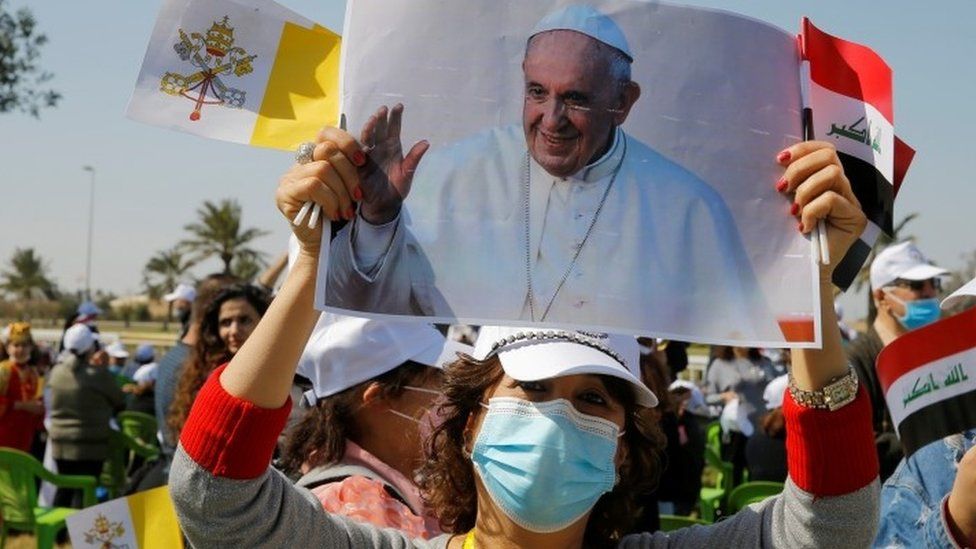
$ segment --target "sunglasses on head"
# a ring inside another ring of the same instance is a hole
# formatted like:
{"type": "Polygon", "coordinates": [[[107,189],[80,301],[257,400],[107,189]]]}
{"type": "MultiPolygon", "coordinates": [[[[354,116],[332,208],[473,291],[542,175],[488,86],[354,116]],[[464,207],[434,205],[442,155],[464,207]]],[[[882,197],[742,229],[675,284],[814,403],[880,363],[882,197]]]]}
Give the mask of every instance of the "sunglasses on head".
{"type": "Polygon", "coordinates": [[[930,283],[936,292],[940,292],[942,289],[942,283],[940,278],[936,277],[931,279],[919,280],[913,280],[897,279],[890,285],[898,287],[906,288],[916,292],[924,291],[926,283],[930,283]]]}

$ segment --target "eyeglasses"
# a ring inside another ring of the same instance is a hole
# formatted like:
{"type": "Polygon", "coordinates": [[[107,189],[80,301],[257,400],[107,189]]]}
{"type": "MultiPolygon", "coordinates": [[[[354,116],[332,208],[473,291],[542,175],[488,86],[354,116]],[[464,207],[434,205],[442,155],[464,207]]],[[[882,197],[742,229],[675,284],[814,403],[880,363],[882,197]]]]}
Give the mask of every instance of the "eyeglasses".
{"type": "Polygon", "coordinates": [[[897,279],[889,285],[909,289],[915,292],[920,292],[924,290],[927,283],[930,283],[936,292],[942,292],[942,283],[940,278],[936,277],[931,279],[919,280],[913,280],[897,279]]]}

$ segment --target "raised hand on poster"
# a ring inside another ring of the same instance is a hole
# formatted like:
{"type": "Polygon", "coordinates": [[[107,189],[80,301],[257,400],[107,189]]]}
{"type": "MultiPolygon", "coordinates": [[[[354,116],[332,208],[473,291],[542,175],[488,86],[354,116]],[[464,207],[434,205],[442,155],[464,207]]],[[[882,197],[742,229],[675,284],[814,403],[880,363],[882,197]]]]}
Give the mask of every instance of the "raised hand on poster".
{"type": "MultiPolygon", "coordinates": [[[[830,257],[841,258],[864,230],[867,220],[845,174],[833,144],[821,141],[804,141],[783,151],[777,159],[787,167],[783,177],[777,185],[777,190],[784,193],[794,193],[794,201],[791,212],[799,218],[798,229],[805,234],[815,229],[818,221],[822,219],[826,220],[830,257]]],[[[836,264],[821,266],[821,274],[828,276],[836,264]]]]}
{"type": "Polygon", "coordinates": [[[383,224],[395,219],[399,212],[403,201],[409,193],[414,173],[423,156],[429,148],[429,143],[423,139],[412,146],[408,153],[404,156],[400,137],[403,108],[403,104],[397,104],[392,109],[382,106],[371,116],[362,129],[360,142],[370,150],[365,167],[361,169],[363,200],[361,212],[364,218],[372,224],[383,224]]]}

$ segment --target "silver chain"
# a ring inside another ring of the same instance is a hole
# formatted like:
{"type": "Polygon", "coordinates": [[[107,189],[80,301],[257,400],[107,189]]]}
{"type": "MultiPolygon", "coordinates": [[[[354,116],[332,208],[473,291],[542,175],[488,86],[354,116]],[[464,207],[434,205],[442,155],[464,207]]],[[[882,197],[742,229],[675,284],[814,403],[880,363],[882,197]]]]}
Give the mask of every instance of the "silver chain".
{"type": "MultiPolygon", "coordinates": [[[[583,237],[547,304],[539,321],[545,320],[558,294],[570,275],[598,219],[624,159],[626,155],[627,143],[625,134],[621,134],[623,142],[623,153],[618,164],[614,169],[610,180],[601,198],[597,208],[583,237]]],[[[523,193],[523,210],[525,253],[525,261],[527,285],[527,294],[531,320],[536,322],[535,309],[535,301],[533,288],[532,275],[530,224],[530,156],[527,150],[525,157],[522,195],[523,193]]]]}

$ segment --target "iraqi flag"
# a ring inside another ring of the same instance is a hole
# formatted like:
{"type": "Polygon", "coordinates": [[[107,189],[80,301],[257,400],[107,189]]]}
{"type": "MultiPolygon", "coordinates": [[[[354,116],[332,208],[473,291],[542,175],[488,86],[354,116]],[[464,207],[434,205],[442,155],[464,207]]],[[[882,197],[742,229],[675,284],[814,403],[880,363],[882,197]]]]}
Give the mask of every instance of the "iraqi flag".
{"type": "Polygon", "coordinates": [[[877,362],[878,376],[892,420],[907,455],[931,442],[976,426],[976,307],[923,328],[911,331],[895,340],[880,352],[877,362]]]}
{"type": "Polygon", "coordinates": [[[825,34],[804,17],[800,39],[802,60],[809,65],[809,106],[812,110],[812,138],[834,143],[846,174],[869,222],[861,237],[838,264],[833,275],[833,282],[842,289],[848,288],[867,259],[880,232],[893,234],[893,201],[914,155],[913,150],[894,135],[894,122],[891,69],[881,57],[868,47],[825,34]]]}

